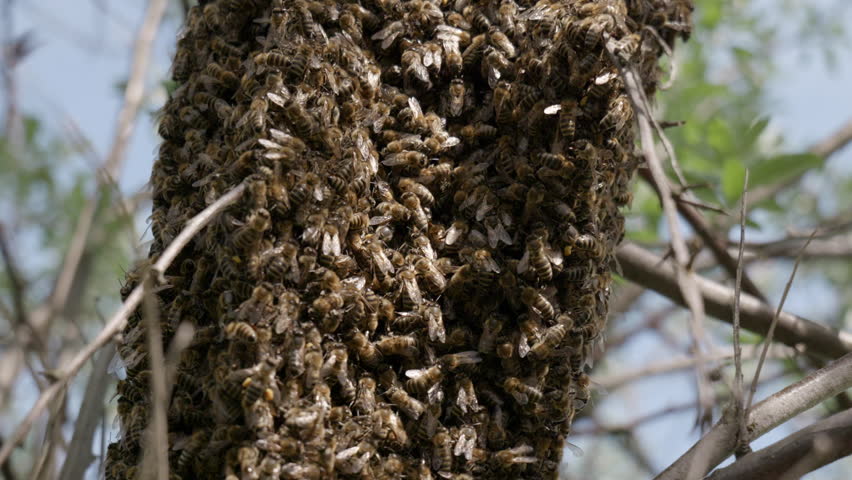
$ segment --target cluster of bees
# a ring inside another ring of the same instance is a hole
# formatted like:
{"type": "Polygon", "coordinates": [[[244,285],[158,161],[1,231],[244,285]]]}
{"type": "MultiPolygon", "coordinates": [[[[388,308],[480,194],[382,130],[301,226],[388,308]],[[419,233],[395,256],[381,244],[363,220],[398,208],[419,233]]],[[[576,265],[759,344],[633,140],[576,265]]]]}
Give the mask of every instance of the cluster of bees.
{"type": "MultiPolygon", "coordinates": [[[[633,113],[616,61],[637,69],[649,94],[655,90],[662,47],[688,35],[691,7],[686,0],[475,1],[471,0],[213,0],[192,8],[174,60],[173,77],[179,86],[165,106],[159,126],[163,141],[153,172],[152,260],[173,240],[185,222],[239,182],[247,182],[247,193],[192,242],[166,274],[167,284],[157,291],[165,348],[181,322],[195,325],[195,339],[182,353],[168,409],[170,471],[175,478],[280,479],[488,479],[555,478],[575,413],[590,400],[586,362],[605,324],[614,246],[622,239],[624,222],[618,208],[630,203],[629,181],[639,162],[633,152],[633,113]]],[[[144,323],[138,315],[129,322],[120,351],[128,371],[118,388],[122,437],[110,447],[106,479],[132,478],[138,469],[150,407],[150,367],[146,355],[144,323]]],[[[125,295],[134,287],[142,266],[128,278],[125,295]]]]}

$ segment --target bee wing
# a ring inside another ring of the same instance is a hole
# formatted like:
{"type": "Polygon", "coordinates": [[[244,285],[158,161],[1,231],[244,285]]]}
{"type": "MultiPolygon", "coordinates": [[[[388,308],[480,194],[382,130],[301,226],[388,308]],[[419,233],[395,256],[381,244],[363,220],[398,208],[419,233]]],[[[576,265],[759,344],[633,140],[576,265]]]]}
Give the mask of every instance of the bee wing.
{"type": "Polygon", "coordinates": [[[418,305],[422,304],[423,299],[418,285],[415,277],[411,277],[413,278],[403,280],[403,285],[407,295],[414,303],[418,305]]]}
{"type": "Polygon", "coordinates": [[[266,96],[271,102],[280,107],[284,108],[287,103],[287,99],[279,94],[272,92],[267,92],[266,96]]]}
{"type": "Polygon", "coordinates": [[[323,236],[322,250],[325,255],[341,256],[341,248],[339,239],[339,235],[337,233],[331,234],[329,232],[325,232],[323,236]]]}
{"type": "Polygon", "coordinates": [[[375,216],[370,218],[369,222],[369,226],[384,225],[388,223],[392,220],[392,216],[383,215],[385,216],[375,216]]]}
{"type": "Polygon", "coordinates": [[[493,208],[493,203],[489,202],[489,198],[487,195],[477,209],[476,214],[476,220],[481,221],[493,208]]]}
{"type": "MultiPolygon", "coordinates": [[[[486,231],[488,239],[488,243],[491,248],[497,248],[499,242],[499,238],[497,230],[493,224],[486,224],[486,231]]],[[[499,225],[499,222],[495,222],[496,225],[499,225]]]]}
{"type": "MultiPolygon", "coordinates": [[[[414,114],[415,118],[420,118],[424,115],[420,104],[418,100],[413,96],[408,97],[408,105],[411,109],[414,114]]],[[[426,73],[427,79],[428,81],[428,73],[426,73]]]]}
{"type": "Polygon", "coordinates": [[[114,376],[120,380],[124,380],[127,378],[126,367],[123,360],[118,352],[116,352],[113,357],[108,366],[108,373],[114,376]]]}
{"type": "Polygon", "coordinates": [[[460,239],[463,234],[462,228],[458,228],[454,225],[447,230],[445,240],[446,245],[453,245],[456,241],[460,239]]]}
{"type": "Polygon", "coordinates": [[[428,334],[431,341],[439,341],[440,343],[444,343],[446,339],[446,333],[440,308],[441,307],[433,306],[428,308],[427,313],[428,327],[428,334]]]}
{"type": "Polygon", "coordinates": [[[373,253],[373,258],[379,269],[385,274],[394,272],[394,268],[393,265],[383,251],[373,253]]]}
{"type": "Polygon", "coordinates": [[[566,441],[564,445],[567,449],[571,451],[574,457],[579,458],[583,456],[584,452],[580,447],[576,445],[566,441]]]}
{"type": "Polygon", "coordinates": [[[545,251],[546,255],[551,263],[557,266],[561,266],[563,262],[564,258],[562,250],[553,248],[548,246],[545,251]]]}
{"type": "Polygon", "coordinates": [[[521,333],[518,344],[518,352],[520,357],[525,358],[530,351],[530,346],[526,334],[521,333]]]}
{"type": "Polygon", "coordinates": [[[551,105],[545,108],[544,110],[544,114],[547,115],[553,115],[557,113],[562,109],[562,105],[560,104],[554,104],[556,105],[551,105]]]}
{"type": "Polygon", "coordinates": [[[267,139],[259,138],[258,143],[262,146],[268,149],[272,150],[284,148],[283,145],[281,145],[277,143],[267,139]]]}
{"type": "Polygon", "coordinates": [[[522,274],[529,270],[529,250],[525,249],[524,253],[517,265],[517,273],[522,274]]]}

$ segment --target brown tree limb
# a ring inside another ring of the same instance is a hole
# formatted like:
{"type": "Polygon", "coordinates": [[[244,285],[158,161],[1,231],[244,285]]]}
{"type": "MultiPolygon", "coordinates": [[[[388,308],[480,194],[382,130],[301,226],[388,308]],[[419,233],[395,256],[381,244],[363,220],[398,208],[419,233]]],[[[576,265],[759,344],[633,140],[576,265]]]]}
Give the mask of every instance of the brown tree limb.
{"type": "MultiPolygon", "coordinates": [[[[120,308],[116,311],[93,341],[87,345],[68,362],[56,372],[54,383],[44,390],[27,415],[15,430],[11,437],[0,450],[0,465],[6,462],[14,447],[23,440],[37,418],[56,396],[62,392],[70,381],[93,354],[124,328],[127,318],[138,308],[143,296],[144,284],[136,287],[130,294],[120,308]]],[[[151,273],[165,271],[190,241],[223,210],[238,200],[247,189],[244,182],[224,195],[187,222],[183,230],[162,253],[152,267],[151,273]]]]}
{"type": "MultiPolygon", "coordinates": [[[[747,428],[751,439],[756,439],[781,424],[827,399],[837,395],[852,386],[852,353],[849,353],[755,405],[748,413],[747,428]]],[[[654,480],[682,480],[686,478],[702,478],[706,473],[731,455],[736,445],[736,433],[739,428],[733,409],[729,409],[709,432],[702,437],[695,445],[658,476],[654,480]],[[691,472],[697,476],[690,477],[687,472],[691,472]]]]}
{"type": "MultiPolygon", "coordinates": [[[[852,351],[852,334],[817,323],[786,312],[781,312],[775,337],[778,341],[818,358],[836,358],[852,351]]],[[[627,243],[618,248],[617,257],[626,278],[657,292],[678,304],[685,305],[671,263],[664,261],[656,255],[635,245],[627,243]]],[[[696,275],[697,284],[709,314],[724,322],[731,322],[733,315],[733,289],[696,275]]],[[[753,296],[743,295],[741,299],[741,319],[743,328],[762,335],[766,334],[774,316],[773,309],[753,296]]]]}
{"type": "Polygon", "coordinates": [[[727,467],[716,470],[706,480],[731,480],[747,478],[753,480],[774,480],[780,478],[786,473],[796,469],[796,478],[845,456],[852,454],[852,410],[846,410],[819,421],[765,448],[743,457],[727,467]],[[817,447],[821,442],[828,448],[821,450],[817,447]]]}

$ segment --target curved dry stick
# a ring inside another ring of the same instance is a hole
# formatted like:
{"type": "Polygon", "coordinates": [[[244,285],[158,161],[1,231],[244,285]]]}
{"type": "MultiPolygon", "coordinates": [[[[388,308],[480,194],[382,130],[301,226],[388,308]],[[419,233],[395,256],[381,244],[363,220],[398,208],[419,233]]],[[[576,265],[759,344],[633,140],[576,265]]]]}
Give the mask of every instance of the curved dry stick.
{"type": "MultiPolygon", "coordinates": [[[[55,374],[56,378],[55,382],[42,392],[40,396],[27,415],[0,450],[0,466],[7,460],[15,446],[22,441],[37,418],[53,399],[63,390],[84,364],[98,349],[107,343],[124,328],[127,319],[138,307],[143,297],[144,283],[139,285],[133,290],[119,309],[115,312],[95,339],[90,343],[55,374]]],[[[247,189],[244,182],[227,193],[187,222],[183,230],[163,252],[152,267],[151,274],[165,271],[189,242],[223,210],[238,200],[247,189]]]]}
{"type": "MultiPolygon", "coordinates": [[[[751,439],[756,439],[779,425],[825,400],[839,394],[852,386],[852,353],[849,353],[753,406],[747,417],[747,428],[751,439]]],[[[736,445],[736,435],[739,428],[733,409],[729,409],[715,426],[682,456],[653,480],[683,480],[691,470],[702,477],[711,469],[731,455],[736,445]]]]}

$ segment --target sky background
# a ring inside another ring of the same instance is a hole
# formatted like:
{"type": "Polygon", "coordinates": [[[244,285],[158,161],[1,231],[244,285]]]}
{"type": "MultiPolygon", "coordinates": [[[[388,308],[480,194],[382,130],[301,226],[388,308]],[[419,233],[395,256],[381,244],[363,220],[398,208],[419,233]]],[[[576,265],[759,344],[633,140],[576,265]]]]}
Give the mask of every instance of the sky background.
{"type": "MultiPolygon", "coordinates": [[[[146,2],[121,0],[22,0],[15,2],[14,31],[18,34],[33,30],[38,47],[17,69],[21,110],[43,120],[50,132],[62,135],[72,121],[91,142],[98,154],[102,155],[107,151],[115,133],[114,122],[121,103],[120,85],[127,76],[130,48],[146,2]]],[[[848,86],[852,84],[852,63],[849,49],[840,51],[837,61],[830,67],[818,56],[809,57],[803,68],[801,52],[792,47],[776,60],[780,69],[769,86],[770,99],[767,110],[772,119],[772,128],[783,135],[791,149],[804,148],[821,139],[847,121],[852,114],[852,99],[848,86]]],[[[149,72],[149,99],[147,112],[139,117],[120,181],[121,188],[127,194],[134,194],[143,189],[148,179],[158,141],[151,111],[164,103],[164,93],[155,83],[167,76],[180,16],[173,10],[157,37],[153,62],[149,72]]],[[[693,398],[692,373],[642,381],[620,391],[617,398],[600,400],[600,415],[613,422],[625,421],[670,405],[678,405],[693,398]]],[[[697,439],[698,433],[690,428],[693,413],[685,412],[640,427],[639,432],[645,450],[658,470],[665,467],[697,439]]],[[[825,286],[817,279],[798,281],[785,308],[793,312],[806,313],[816,321],[832,313],[830,296],[822,295],[825,286]],[[825,299],[820,308],[814,309],[814,296],[825,299]]],[[[610,369],[631,369],[638,365],[660,361],[660,338],[648,334],[637,336],[606,363],[610,369]]],[[[830,160],[828,168],[839,175],[852,176],[852,149],[847,149],[830,160]]],[[[597,465],[602,478],[630,478],[631,468],[628,462],[606,462],[613,466],[597,465]],[[624,471],[606,472],[619,466],[623,464],[624,471]]],[[[566,462],[576,466],[601,457],[584,438],[571,439],[587,451],[585,458],[576,459],[566,454],[566,462]]],[[[793,429],[789,426],[780,428],[756,442],[756,448],[770,443],[793,429]]],[[[807,478],[820,479],[843,478],[840,465],[807,478]]],[[[16,403],[18,410],[29,406],[25,388],[16,403]]],[[[642,320],[630,315],[609,320],[630,323],[642,320]]],[[[852,9],[846,9],[845,25],[852,25],[852,9]]],[[[807,179],[806,188],[820,189],[815,179],[807,179]]],[[[143,232],[146,215],[141,216],[138,230],[143,232]]],[[[776,390],[785,384],[780,382],[769,385],[770,390],[776,390]]],[[[79,164],[95,168],[88,160],[78,159],[79,164]]],[[[848,459],[844,462],[847,473],[852,464],[848,459]]],[[[646,298],[646,302],[660,303],[658,299],[646,298]]],[[[801,422],[794,420],[791,425],[801,427],[801,422]]],[[[816,3],[830,5],[829,0],[816,3]]]]}

